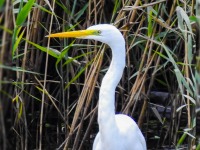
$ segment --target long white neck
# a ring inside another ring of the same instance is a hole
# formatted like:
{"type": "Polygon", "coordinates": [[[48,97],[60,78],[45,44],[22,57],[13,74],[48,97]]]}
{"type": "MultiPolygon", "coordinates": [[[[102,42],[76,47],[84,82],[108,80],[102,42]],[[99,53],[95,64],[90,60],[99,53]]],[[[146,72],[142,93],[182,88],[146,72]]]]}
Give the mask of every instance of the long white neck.
{"type": "Polygon", "coordinates": [[[110,45],[110,46],[112,50],[112,60],[109,68],[107,72],[102,81],[99,98],[98,115],[99,131],[102,137],[103,136],[104,138],[104,134],[106,136],[108,130],[110,133],[110,129],[114,129],[116,127],[115,116],[115,91],[116,87],[120,80],[122,76],[125,65],[125,45],[124,41],[119,42],[121,43],[115,43],[114,45],[110,45]]]}

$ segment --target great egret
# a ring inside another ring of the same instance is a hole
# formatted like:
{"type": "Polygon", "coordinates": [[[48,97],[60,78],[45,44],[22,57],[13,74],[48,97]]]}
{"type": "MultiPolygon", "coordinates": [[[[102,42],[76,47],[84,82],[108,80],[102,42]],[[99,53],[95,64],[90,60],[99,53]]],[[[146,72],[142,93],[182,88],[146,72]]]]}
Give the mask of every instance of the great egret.
{"type": "Polygon", "coordinates": [[[115,26],[107,24],[101,24],[95,25],[90,27],[85,30],[66,32],[57,33],[48,35],[47,37],[74,37],[84,39],[93,39],[104,43],[110,46],[112,53],[112,60],[109,68],[107,72],[102,81],[99,97],[98,112],[98,117],[99,131],[95,138],[93,146],[93,150],[146,150],[146,143],[144,137],[141,132],[134,120],[128,116],[123,114],[115,114],[115,91],[116,87],[120,80],[125,66],[125,40],[120,32],[115,26]]]}

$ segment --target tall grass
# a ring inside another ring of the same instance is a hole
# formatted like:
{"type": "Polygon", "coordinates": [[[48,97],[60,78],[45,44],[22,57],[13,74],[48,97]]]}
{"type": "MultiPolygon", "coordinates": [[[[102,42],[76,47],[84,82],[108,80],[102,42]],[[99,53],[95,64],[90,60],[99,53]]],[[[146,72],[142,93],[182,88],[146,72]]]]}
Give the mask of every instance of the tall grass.
{"type": "Polygon", "coordinates": [[[7,1],[1,0],[0,5],[0,33],[1,38],[0,51],[0,149],[70,149],[77,150],[91,149],[94,138],[98,130],[97,118],[98,96],[101,81],[107,70],[112,57],[108,47],[98,42],[76,39],[50,39],[44,37],[50,33],[80,29],[85,29],[93,24],[111,23],[118,27],[123,34],[126,41],[126,67],[121,81],[116,90],[116,111],[131,115],[138,124],[146,138],[148,149],[200,149],[199,139],[200,127],[199,129],[200,120],[199,116],[200,108],[200,52],[199,45],[200,29],[199,12],[200,1],[170,1],[160,0],[156,1],[124,0],[106,1],[86,0],[63,1],[59,0],[49,1],[30,0],[26,1],[7,1]]]}

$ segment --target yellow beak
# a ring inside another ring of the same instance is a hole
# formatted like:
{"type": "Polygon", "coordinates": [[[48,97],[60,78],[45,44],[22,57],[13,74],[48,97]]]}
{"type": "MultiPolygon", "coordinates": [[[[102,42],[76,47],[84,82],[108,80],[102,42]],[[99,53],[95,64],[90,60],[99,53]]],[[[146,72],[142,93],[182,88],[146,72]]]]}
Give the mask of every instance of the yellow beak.
{"type": "Polygon", "coordinates": [[[50,38],[53,37],[68,38],[69,37],[82,37],[92,35],[98,35],[98,30],[80,30],[76,31],[64,32],[52,34],[45,36],[50,38]]]}

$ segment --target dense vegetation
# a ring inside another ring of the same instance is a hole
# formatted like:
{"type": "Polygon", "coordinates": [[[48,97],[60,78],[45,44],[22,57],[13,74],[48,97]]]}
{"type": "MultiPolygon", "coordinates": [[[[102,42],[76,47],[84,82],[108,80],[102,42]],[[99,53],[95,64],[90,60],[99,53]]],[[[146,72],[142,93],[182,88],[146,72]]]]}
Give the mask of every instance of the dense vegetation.
{"type": "Polygon", "coordinates": [[[98,42],[78,39],[49,39],[44,36],[56,32],[84,29],[95,24],[110,23],[118,27],[123,34],[126,41],[127,58],[125,70],[121,81],[116,90],[116,113],[121,112],[132,116],[142,130],[147,142],[148,149],[183,149],[187,150],[200,149],[200,50],[200,0],[179,1],[153,0],[79,0],[25,0],[0,0],[0,7],[0,124],[0,149],[56,149],[90,150],[95,136],[98,131],[97,114],[98,95],[101,81],[107,70],[112,56],[108,47],[98,42]]]}

